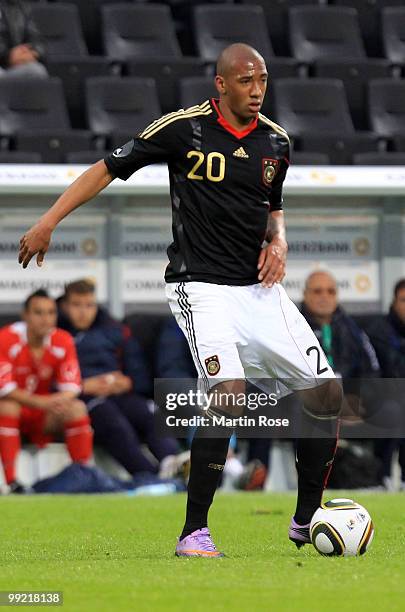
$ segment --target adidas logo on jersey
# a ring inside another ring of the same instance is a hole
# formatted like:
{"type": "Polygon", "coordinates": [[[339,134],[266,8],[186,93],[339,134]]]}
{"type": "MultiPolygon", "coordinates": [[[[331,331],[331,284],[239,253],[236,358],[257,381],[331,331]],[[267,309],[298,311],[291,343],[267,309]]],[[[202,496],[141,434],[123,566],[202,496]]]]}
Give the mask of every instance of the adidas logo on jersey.
{"type": "Polygon", "coordinates": [[[243,147],[239,147],[238,149],[234,151],[233,156],[236,157],[246,159],[250,158],[249,157],[249,156],[246,152],[243,147]]]}

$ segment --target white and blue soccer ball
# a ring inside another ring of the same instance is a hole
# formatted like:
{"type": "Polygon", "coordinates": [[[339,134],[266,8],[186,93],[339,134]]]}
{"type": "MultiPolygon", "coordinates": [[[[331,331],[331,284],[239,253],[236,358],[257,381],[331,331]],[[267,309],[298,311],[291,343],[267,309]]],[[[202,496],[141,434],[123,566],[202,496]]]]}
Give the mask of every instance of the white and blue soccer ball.
{"type": "Polygon", "coordinates": [[[362,555],[368,550],[374,535],[374,529],[372,520],[367,510],[361,505],[350,499],[333,499],[321,505],[313,516],[310,525],[310,533],[312,544],[319,553],[326,556],[355,556],[362,555]]]}

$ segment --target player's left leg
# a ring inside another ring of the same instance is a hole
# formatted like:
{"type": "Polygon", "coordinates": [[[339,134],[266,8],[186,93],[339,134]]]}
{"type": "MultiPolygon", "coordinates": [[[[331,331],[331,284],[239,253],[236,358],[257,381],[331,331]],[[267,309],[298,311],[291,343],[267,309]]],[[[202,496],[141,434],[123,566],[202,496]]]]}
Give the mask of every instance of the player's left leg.
{"type": "Polygon", "coordinates": [[[53,434],[59,432],[64,431],[66,446],[73,462],[82,463],[86,463],[92,458],[93,444],[93,432],[85,404],[81,401],[77,399],[73,399],[64,406],[59,415],[48,413],[45,418],[44,429],[44,434],[53,434]]]}
{"type": "Polygon", "coordinates": [[[214,546],[208,528],[208,513],[213,501],[214,496],[219,484],[226,459],[233,429],[225,425],[215,424],[216,419],[240,416],[240,409],[230,404],[232,398],[244,393],[245,385],[245,380],[234,380],[221,382],[211,390],[214,398],[207,413],[207,417],[212,420],[212,425],[199,427],[196,431],[191,446],[191,461],[185,524],[176,549],[176,556],[193,556],[218,557],[223,556],[214,546]]]}
{"type": "Polygon", "coordinates": [[[301,434],[297,442],[298,497],[296,510],[290,526],[289,536],[298,545],[309,542],[309,524],[313,514],[320,504],[324,488],[330,471],[334,456],[338,431],[338,418],[342,402],[342,394],[341,389],[316,337],[304,318],[280,285],[276,285],[270,289],[265,289],[259,286],[240,290],[249,293],[250,312],[246,311],[244,324],[249,316],[252,322],[249,328],[250,341],[242,352],[242,363],[253,363],[252,350],[258,357],[258,378],[262,367],[262,376],[277,377],[292,391],[298,391],[305,410],[301,434]]]}

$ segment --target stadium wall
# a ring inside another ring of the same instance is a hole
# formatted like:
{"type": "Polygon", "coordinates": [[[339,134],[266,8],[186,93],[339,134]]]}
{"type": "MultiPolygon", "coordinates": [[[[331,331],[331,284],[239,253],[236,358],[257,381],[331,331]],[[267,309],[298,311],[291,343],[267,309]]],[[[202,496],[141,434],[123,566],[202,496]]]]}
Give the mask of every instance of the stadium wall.
{"type": "MultiPolygon", "coordinates": [[[[126,182],[117,179],[104,193],[65,220],[55,232],[52,246],[43,269],[38,269],[32,263],[26,271],[17,265],[18,240],[26,229],[85,168],[81,166],[1,165],[0,170],[0,313],[14,313],[28,293],[38,287],[46,287],[57,297],[63,290],[64,283],[79,277],[91,277],[97,282],[99,300],[109,304],[115,315],[119,317],[130,311],[166,311],[163,276],[167,261],[166,250],[171,238],[170,202],[167,170],[162,166],[151,166],[140,171],[126,182]]],[[[405,167],[304,167],[291,168],[286,182],[284,195],[289,247],[288,270],[285,286],[293,300],[300,300],[306,276],[316,268],[328,269],[337,277],[341,300],[350,312],[379,312],[390,304],[393,284],[405,273],[405,167]]]]}

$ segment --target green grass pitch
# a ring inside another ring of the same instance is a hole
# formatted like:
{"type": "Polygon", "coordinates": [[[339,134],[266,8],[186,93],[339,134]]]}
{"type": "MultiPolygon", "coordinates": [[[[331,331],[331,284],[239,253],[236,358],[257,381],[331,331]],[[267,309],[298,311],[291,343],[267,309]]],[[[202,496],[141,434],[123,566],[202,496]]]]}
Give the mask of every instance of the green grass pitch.
{"type": "MultiPolygon", "coordinates": [[[[405,610],[405,494],[367,494],[345,493],[368,508],[375,524],[376,534],[370,550],[361,558],[323,558],[310,545],[298,551],[285,536],[295,499],[292,494],[218,494],[211,515],[210,526],[217,545],[228,557],[221,559],[176,559],[173,554],[175,541],[183,519],[185,496],[152,497],[102,496],[72,496],[4,497],[0,499],[0,590],[63,590],[64,604],[60,610],[76,612],[188,610],[285,611],[369,611],[388,612],[405,610]]],[[[334,492],[326,495],[325,500],[342,495],[334,492]]]]}

